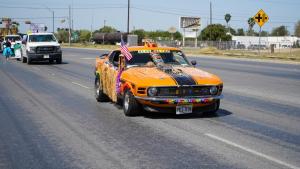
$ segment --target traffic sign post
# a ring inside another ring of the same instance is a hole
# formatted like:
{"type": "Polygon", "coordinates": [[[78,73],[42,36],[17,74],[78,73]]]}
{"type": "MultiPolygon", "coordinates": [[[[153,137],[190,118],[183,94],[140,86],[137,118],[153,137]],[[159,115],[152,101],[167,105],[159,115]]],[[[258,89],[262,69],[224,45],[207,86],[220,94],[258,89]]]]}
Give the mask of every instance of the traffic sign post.
{"type": "Polygon", "coordinates": [[[268,23],[269,18],[267,14],[261,9],[261,11],[260,9],[254,17],[253,17],[255,21],[259,26],[260,27],[259,36],[259,46],[258,51],[259,49],[259,55],[260,55],[261,39],[261,28],[267,21],[268,23]]]}

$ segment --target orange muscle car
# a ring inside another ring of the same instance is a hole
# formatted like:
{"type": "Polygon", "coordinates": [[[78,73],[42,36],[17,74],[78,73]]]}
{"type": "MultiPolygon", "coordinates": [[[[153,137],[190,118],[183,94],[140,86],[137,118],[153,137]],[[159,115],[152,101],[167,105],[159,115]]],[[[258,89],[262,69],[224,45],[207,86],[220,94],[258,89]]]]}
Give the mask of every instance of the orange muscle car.
{"type": "Polygon", "coordinates": [[[95,73],[95,92],[96,100],[100,102],[108,100],[122,104],[124,112],[126,116],[136,116],[143,110],[165,112],[172,112],[178,114],[184,114],[197,112],[214,113],[218,110],[222,96],[223,83],[221,79],[217,76],[194,67],[196,66],[196,61],[189,62],[181,50],[177,48],[169,47],[159,47],[153,43],[147,43],[143,46],[127,47],[132,57],[129,61],[122,53],[120,49],[113,50],[109,53],[96,58],[95,73]]]}

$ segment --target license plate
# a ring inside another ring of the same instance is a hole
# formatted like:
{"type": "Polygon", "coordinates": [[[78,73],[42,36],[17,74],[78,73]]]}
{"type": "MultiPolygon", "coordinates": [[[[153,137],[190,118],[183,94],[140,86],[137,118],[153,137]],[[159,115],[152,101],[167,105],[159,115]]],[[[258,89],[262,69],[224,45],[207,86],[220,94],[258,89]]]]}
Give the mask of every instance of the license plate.
{"type": "Polygon", "coordinates": [[[44,55],[45,60],[47,58],[49,58],[49,55],[44,55]]]}
{"type": "Polygon", "coordinates": [[[176,114],[178,115],[183,114],[187,114],[192,113],[192,107],[194,106],[190,105],[178,105],[180,106],[176,106],[176,114]]]}

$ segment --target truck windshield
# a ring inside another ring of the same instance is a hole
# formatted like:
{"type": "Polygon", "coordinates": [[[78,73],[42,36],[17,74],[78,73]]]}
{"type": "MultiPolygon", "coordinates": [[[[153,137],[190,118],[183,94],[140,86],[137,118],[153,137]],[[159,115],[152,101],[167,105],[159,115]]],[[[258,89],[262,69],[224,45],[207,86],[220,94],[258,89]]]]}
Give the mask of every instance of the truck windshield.
{"type": "Polygon", "coordinates": [[[56,40],[54,36],[52,35],[30,35],[29,38],[29,42],[55,42],[56,40]]]}
{"type": "MultiPolygon", "coordinates": [[[[174,65],[189,65],[189,63],[188,61],[182,52],[177,50],[172,50],[174,51],[154,51],[159,55],[160,55],[162,59],[165,64],[174,65]]],[[[131,60],[127,61],[126,61],[128,65],[134,65],[143,66],[147,64],[149,62],[153,62],[153,58],[151,57],[151,53],[152,51],[146,52],[148,51],[134,51],[130,53],[133,55],[131,56],[133,56],[131,60]]]]}

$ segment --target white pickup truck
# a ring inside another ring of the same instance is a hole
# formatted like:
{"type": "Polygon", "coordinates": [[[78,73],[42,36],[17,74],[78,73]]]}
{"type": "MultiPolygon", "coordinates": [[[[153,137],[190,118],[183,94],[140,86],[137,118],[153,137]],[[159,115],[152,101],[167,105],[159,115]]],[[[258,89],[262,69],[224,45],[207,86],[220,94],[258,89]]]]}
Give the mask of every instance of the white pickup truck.
{"type": "Polygon", "coordinates": [[[62,53],[61,48],[59,43],[55,37],[52,33],[31,33],[33,34],[28,34],[23,37],[22,46],[22,62],[25,63],[31,64],[33,60],[34,61],[44,61],[46,60],[50,62],[48,63],[53,63],[54,59],[58,65],[62,63],[62,53]]]}

